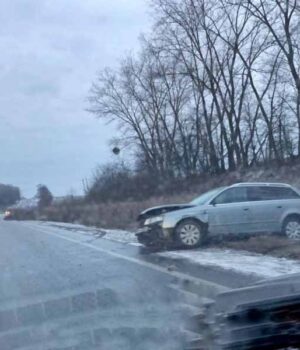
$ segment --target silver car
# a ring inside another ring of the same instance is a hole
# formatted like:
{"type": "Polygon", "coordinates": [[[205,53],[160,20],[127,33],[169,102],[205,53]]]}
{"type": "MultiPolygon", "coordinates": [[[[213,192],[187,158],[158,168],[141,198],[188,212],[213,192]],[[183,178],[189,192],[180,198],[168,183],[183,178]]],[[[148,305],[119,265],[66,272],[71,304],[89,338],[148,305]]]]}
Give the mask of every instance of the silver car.
{"type": "Polygon", "coordinates": [[[298,190],[287,184],[275,183],[240,183],[227,187],[218,188],[204,194],[190,203],[181,205],[171,205],[152,208],[141,213],[140,218],[143,224],[137,234],[138,241],[148,246],[159,244],[173,244],[188,248],[199,247],[205,239],[213,236],[233,234],[282,233],[290,239],[300,239],[300,194],[298,190]]]}

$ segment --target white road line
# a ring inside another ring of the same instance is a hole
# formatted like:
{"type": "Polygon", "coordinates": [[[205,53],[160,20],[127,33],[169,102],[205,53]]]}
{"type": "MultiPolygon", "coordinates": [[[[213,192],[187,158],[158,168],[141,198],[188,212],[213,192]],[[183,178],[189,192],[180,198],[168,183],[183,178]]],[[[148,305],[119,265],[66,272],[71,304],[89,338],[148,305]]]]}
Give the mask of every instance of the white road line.
{"type": "Polygon", "coordinates": [[[166,268],[135,258],[120,254],[94,245],[90,243],[79,241],[75,239],[69,237],[63,236],[52,231],[46,230],[45,227],[40,227],[36,225],[33,225],[26,223],[26,226],[39,232],[42,232],[50,236],[54,236],[61,239],[95,250],[119,259],[121,259],[137,264],[143,267],[147,268],[166,274],[184,281],[189,281],[200,285],[208,289],[214,290],[221,293],[230,290],[226,287],[216,283],[205,280],[176,271],[170,271],[166,268]]]}

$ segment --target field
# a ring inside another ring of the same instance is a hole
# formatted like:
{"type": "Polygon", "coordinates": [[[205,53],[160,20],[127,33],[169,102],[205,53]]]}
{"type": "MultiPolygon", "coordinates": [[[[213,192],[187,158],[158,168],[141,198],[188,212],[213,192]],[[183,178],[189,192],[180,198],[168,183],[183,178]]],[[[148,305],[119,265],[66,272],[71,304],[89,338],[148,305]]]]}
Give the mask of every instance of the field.
{"type": "MultiPolygon", "coordinates": [[[[238,182],[286,182],[300,188],[300,164],[297,162],[279,166],[275,165],[241,170],[216,176],[206,177],[199,177],[190,182],[186,181],[179,186],[167,192],[162,188],[160,196],[155,196],[138,201],[130,199],[122,201],[95,203],[90,203],[83,199],[78,199],[70,197],[63,201],[51,206],[40,213],[36,213],[28,218],[30,219],[34,218],[38,220],[56,222],[72,223],[101,228],[125,230],[129,232],[134,232],[137,227],[137,217],[140,212],[145,209],[162,204],[177,203],[185,203],[190,201],[202,193],[216,187],[229,185],[238,182]]],[[[207,242],[208,247],[215,247],[226,249],[244,250],[250,252],[265,254],[280,257],[295,259],[300,259],[300,243],[289,241],[283,237],[267,235],[258,237],[250,237],[242,239],[224,239],[217,242],[207,242]]],[[[23,219],[21,214],[18,219],[23,219]]]]}

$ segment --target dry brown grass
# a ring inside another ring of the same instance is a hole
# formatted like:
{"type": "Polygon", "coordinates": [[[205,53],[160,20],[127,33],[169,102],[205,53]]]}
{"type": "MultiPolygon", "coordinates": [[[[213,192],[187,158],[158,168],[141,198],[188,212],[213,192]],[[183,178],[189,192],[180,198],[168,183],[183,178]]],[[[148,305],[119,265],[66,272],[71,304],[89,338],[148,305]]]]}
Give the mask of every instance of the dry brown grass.
{"type": "Polygon", "coordinates": [[[137,228],[137,218],[141,211],[150,207],[158,205],[159,203],[164,204],[190,201],[194,197],[190,194],[167,197],[155,197],[147,200],[141,201],[111,202],[99,204],[79,203],[73,203],[72,201],[68,201],[49,207],[39,216],[44,220],[77,223],[89,226],[94,226],[106,228],[125,229],[131,230],[137,228]]]}
{"type": "Polygon", "coordinates": [[[213,176],[205,175],[184,181],[177,182],[169,185],[169,190],[161,188],[161,195],[156,195],[150,198],[138,201],[131,200],[94,204],[76,200],[69,199],[64,202],[48,208],[43,214],[44,219],[53,221],[74,222],[108,228],[133,229],[136,225],[136,219],[139,213],[143,210],[154,206],[173,203],[185,203],[190,201],[201,194],[213,188],[223,186],[230,185],[237,182],[254,182],[258,181],[277,182],[285,182],[290,183],[300,188],[300,162],[279,166],[273,165],[255,168],[238,170],[228,173],[213,176]]]}

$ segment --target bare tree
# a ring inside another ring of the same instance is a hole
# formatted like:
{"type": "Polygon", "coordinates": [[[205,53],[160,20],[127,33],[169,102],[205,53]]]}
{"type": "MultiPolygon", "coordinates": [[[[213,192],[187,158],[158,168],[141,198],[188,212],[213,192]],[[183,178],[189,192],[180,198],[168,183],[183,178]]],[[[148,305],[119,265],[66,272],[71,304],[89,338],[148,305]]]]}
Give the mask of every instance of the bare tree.
{"type": "Polygon", "coordinates": [[[100,74],[92,89],[90,99],[91,111],[99,117],[118,124],[121,132],[117,139],[133,149],[141,164],[150,172],[163,177],[186,177],[202,172],[215,173],[253,165],[261,162],[273,160],[281,161],[287,158],[300,155],[300,51],[298,42],[300,14],[298,2],[285,0],[153,0],[156,22],[152,34],[141,42],[141,54],[123,60],[117,71],[106,70],[100,74]],[[292,128],[297,124],[297,136],[292,128]]]}
{"type": "Polygon", "coordinates": [[[258,19],[271,34],[274,40],[274,44],[281,50],[286,59],[286,64],[290,72],[292,78],[294,82],[294,86],[296,90],[295,99],[296,108],[294,110],[296,115],[298,126],[298,155],[300,155],[300,59],[299,48],[300,34],[299,30],[300,22],[300,17],[299,0],[249,0],[243,1],[243,5],[246,6],[253,16],[258,19]]]}

